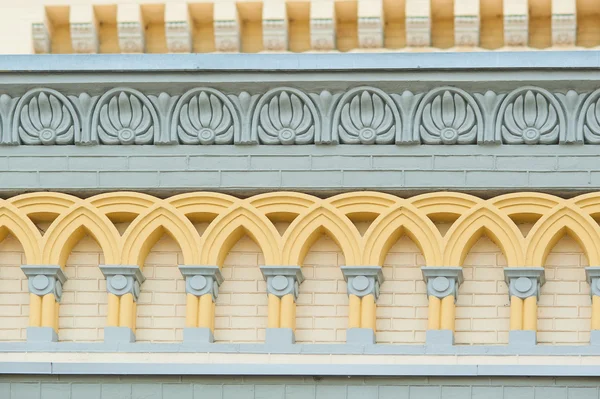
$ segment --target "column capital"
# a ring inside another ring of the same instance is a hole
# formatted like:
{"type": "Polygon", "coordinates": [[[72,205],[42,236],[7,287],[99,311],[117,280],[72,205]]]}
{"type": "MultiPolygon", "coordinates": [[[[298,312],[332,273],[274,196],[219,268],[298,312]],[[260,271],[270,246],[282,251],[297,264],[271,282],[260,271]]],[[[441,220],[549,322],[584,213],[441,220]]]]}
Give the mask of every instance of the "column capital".
{"type": "Polygon", "coordinates": [[[509,287],[509,295],[524,299],[535,296],[539,299],[540,291],[541,286],[545,283],[544,267],[509,267],[504,269],[505,279],[509,287]]]}
{"type": "Polygon", "coordinates": [[[66,282],[67,278],[62,269],[59,265],[22,265],[21,269],[28,278],[28,282],[29,292],[39,296],[41,296],[52,293],[55,297],[57,302],[61,302],[62,292],[62,285],[66,282]]]}
{"type": "Polygon", "coordinates": [[[293,296],[295,302],[299,292],[299,286],[304,280],[304,278],[300,266],[260,266],[260,269],[267,283],[267,293],[275,295],[280,298],[291,293],[293,296]]]}
{"type": "Polygon", "coordinates": [[[178,265],[179,269],[186,282],[186,293],[188,293],[199,297],[206,294],[210,294],[212,296],[213,302],[217,299],[220,286],[224,280],[219,267],[214,265],[178,265]]]}
{"type": "Polygon", "coordinates": [[[458,288],[464,280],[462,267],[438,266],[426,266],[421,268],[422,273],[427,286],[427,295],[436,297],[442,299],[450,295],[454,296],[455,302],[458,295],[458,288]]]}
{"type": "Polygon", "coordinates": [[[130,293],[132,294],[134,301],[137,301],[140,293],[140,286],[145,280],[145,279],[138,265],[98,265],[107,280],[107,290],[108,292],[117,296],[121,296],[130,293]]]}
{"type": "Polygon", "coordinates": [[[600,296],[600,266],[591,266],[585,268],[587,282],[589,283],[590,287],[590,296],[600,296]]]}
{"type": "Polygon", "coordinates": [[[348,295],[354,295],[361,298],[368,295],[372,294],[377,302],[380,292],[380,286],[384,281],[384,279],[381,266],[342,266],[341,268],[344,278],[347,283],[347,291],[348,295]]]}

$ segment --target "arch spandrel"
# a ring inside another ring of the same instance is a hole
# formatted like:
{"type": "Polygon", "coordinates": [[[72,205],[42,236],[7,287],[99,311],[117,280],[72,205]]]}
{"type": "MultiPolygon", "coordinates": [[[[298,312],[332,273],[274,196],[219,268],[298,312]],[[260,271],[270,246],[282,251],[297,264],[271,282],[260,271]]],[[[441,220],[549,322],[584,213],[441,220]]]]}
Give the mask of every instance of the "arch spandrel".
{"type": "Polygon", "coordinates": [[[96,195],[85,200],[100,212],[105,215],[113,213],[130,213],[138,215],[144,212],[149,208],[161,200],[147,194],[132,192],[115,192],[96,195]]]}
{"type": "Polygon", "coordinates": [[[177,195],[164,200],[184,215],[204,213],[209,214],[221,214],[235,204],[239,204],[243,201],[233,196],[225,194],[210,192],[196,192],[177,195]]]}
{"type": "Polygon", "coordinates": [[[315,204],[321,202],[321,199],[307,194],[292,192],[278,192],[276,193],[269,193],[256,195],[246,200],[249,204],[262,213],[266,215],[274,213],[287,213],[300,214],[315,204]]]}
{"type": "Polygon", "coordinates": [[[532,214],[542,216],[548,212],[558,204],[566,201],[556,196],[542,193],[528,192],[524,192],[522,193],[514,193],[502,195],[489,200],[489,202],[503,213],[509,216],[520,214],[532,214]]]}
{"type": "Polygon", "coordinates": [[[16,196],[9,199],[6,201],[12,204],[21,211],[24,215],[39,214],[53,214],[58,215],[70,209],[75,203],[81,203],[82,200],[71,195],[53,192],[43,192],[41,193],[29,193],[16,196]]]}
{"type": "Polygon", "coordinates": [[[360,265],[362,249],[362,239],[356,227],[341,212],[327,204],[323,203],[314,207],[308,212],[299,216],[294,221],[286,231],[283,237],[283,247],[282,260],[284,265],[302,265],[304,258],[316,240],[324,233],[330,236],[342,250],[345,258],[346,265],[360,265]]]}
{"type": "Polygon", "coordinates": [[[373,214],[381,214],[385,212],[391,207],[403,200],[401,198],[389,194],[369,191],[363,191],[365,192],[339,194],[324,200],[340,211],[343,215],[364,213],[373,214]]]}
{"type": "Polygon", "coordinates": [[[119,234],[116,228],[106,216],[101,214],[95,209],[84,203],[81,203],[74,206],[68,211],[59,216],[51,225],[47,232],[43,237],[42,246],[42,262],[45,264],[57,264],[64,268],[67,259],[72,249],[81,238],[87,233],[93,236],[102,249],[105,259],[105,263],[110,264],[118,263],[120,250],[119,241],[119,234]]]}
{"type": "Polygon", "coordinates": [[[409,202],[422,213],[426,215],[443,214],[455,215],[459,216],[468,212],[474,207],[485,202],[484,200],[467,194],[451,192],[443,192],[441,193],[430,193],[418,195],[407,200],[409,202]]]}
{"type": "Polygon", "coordinates": [[[122,264],[131,265],[137,265],[142,269],[148,253],[164,233],[168,234],[177,242],[182,252],[184,264],[197,264],[199,260],[200,237],[193,225],[185,216],[169,205],[164,203],[158,203],[134,220],[124,233],[122,238],[123,246],[120,258],[122,264]]]}
{"type": "Polygon", "coordinates": [[[600,228],[590,216],[583,213],[578,209],[569,204],[559,205],[550,212],[544,216],[534,225],[527,238],[526,243],[526,265],[531,266],[543,266],[549,253],[557,242],[567,233],[576,240],[587,256],[590,265],[597,265],[600,260],[600,228]]]}
{"type": "Polygon", "coordinates": [[[363,265],[378,265],[382,266],[390,249],[404,233],[418,246],[425,259],[427,266],[438,266],[442,264],[442,236],[431,220],[410,204],[406,202],[392,209],[386,213],[379,216],[371,225],[364,236],[363,265]]]}
{"type": "Polygon", "coordinates": [[[524,240],[518,228],[507,216],[502,214],[488,203],[483,203],[461,217],[454,223],[446,234],[444,240],[444,266],[462,266],[465,258],[473,245],[482,235],[486,234],[501,249],[505,256],[509,266],[520,266],[524,264],[524,240]]]}
{"type": "Polygon", "coordinates": [[[18,209],[10,203],[6,201],[0,200],[0,242],[4,240],[8,234],[12,234],[20,243],[22,247],[28,264],[40,264],[42,260],[41,251],[41,246],[42,236],[36,227],[30,219],[18,209]]]}
{"type": "Polygon", "coordinates": [[[568,203],[570,203],[579,208],[584,213],[588,215],[593,215],[600,214],[600,192],[595,192],[581,195],[565,201],[568,203]]]}
{"type": "Polygon", "coordinates": [[[227,255],[232,247],[243,235],[247,235],[260,247],[267,265],[277,265],[281,263],[280,250],[280,235],[268,218],[249,205],[243,203],[229,209],[226,213],[222,214],[211,223],[203,235],[201,241],[202,243],[200,257],[201,264],[222,266],[227,255]]]}

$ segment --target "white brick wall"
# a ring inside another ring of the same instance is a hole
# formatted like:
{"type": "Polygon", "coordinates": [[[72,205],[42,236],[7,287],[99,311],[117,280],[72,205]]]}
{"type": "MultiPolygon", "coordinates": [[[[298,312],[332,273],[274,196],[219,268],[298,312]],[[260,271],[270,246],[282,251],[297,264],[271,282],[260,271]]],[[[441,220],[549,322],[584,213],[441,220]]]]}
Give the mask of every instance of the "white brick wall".
{"type": "Polygon", "coordinates": [[[18,240],[9,234],[0,244],[0,341],[21,341],[26,339],[26,329],[28,325],[29,309],[28,305],[29,299],[27,280],[20,268],[21,264],[26,264],[25,256],[21,245],[18,240]]]}

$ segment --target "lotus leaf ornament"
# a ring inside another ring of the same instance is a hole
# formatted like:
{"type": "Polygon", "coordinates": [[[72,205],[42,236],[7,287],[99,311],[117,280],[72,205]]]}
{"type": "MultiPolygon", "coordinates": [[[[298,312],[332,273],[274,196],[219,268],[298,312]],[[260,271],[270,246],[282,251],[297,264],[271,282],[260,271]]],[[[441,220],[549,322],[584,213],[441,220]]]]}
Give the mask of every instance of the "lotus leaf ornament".
{"type": "Polygon", "coordinates": [[[152,115],[147,105],[142,103],[134,94],[121,91],[118,95],[112,96],[107,104],[101,104],[98,130],[101,138],[110,144],[115,143],[125,144],[145,143],[152,139],[154,128],[152,115]]]}
{"type": "Polygon", "coordinates": [[[285,145],[296,144],[305,144],[313,142],[315,133],[315,121],[312,113],[307,104],[305,99],[301,99],[296,93],[283,90],[271,98],[268,102],[263,104],[260,108],[258,120],[258,134],[261,141],[268,143],[278,142],[285,145]]]}
{"type": "Polygon", "coordinates": [[[596,144],[600,143],[600,91],[596,91],[584,105],[582,114],[579,118],[579,129],[583,128],[583,135],[586,142],[596,144]]]}
{"type": "Polygon", "coordinates": [[[179,120],[177,127],[178,136],[185,142],[191,142],[195,141],[202,144],[227,143],[232,141],[234,128],[232,113],[222,100],[213,93],[202,91],[193,96],[179,108],[178,116],[179,120]]]}
{"type": "Polygon", "coordinates": [[[19,134],[24,141],[29,144],[42,144],[46,145],[59,144],[66,144],[72,142],[74,135],[74,118],[63,99],[61,100],[54,94],[41,91],[32,96],[28,102],[24,103],[20,109],[18,117],[18,128],[19,134]]]}
{"type": "Polygon", "coordinates": [[[458,93],[448,90],[435,94],[432,100],[427,101],[423,109],[419,128],[421,137],[425,143],[438,144],[452,144],[475,141],[477,133],[477,124],[476,109],[458,93]]]}
{"type": "Polygon", "coordinates": [[[364,144],[387,143],[393,140],[395,133],[395,120],[393,112],[389,105],[379,94],[366,90],[357,93],[348,101],[343,104],[340,117],[339,132],[343,142],[359,142],[364,144]]]}
{"type": "Polygon", "coordinates": [[[542,93],[535,93],[531,89],[519,94],[506,106],[502,115],[500,115],[502,122],[501,132],[504,140],[509,143],[518,143],[520,142],[528,144],[547,143],[555,142],[558,138],[559,130],[559,121],[557,109],[542,93]]]}

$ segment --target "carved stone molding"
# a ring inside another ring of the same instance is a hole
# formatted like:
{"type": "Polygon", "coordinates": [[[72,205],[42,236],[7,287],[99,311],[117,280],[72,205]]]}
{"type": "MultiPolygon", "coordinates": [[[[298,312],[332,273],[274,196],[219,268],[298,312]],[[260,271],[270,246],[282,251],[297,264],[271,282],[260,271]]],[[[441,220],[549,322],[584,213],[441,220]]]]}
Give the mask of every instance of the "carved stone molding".
{"type": "Polygon", "coordinates": [[[118,39],[121,52],[126,53],[145,53],[145,33],[143,23],[136,21],[130,22],[117,22],[118,39]]]}
{"type": "Polygon", "coordinates": [[[347,284],[347,291],[348,295],[355,295],[361,298],[368,295],[373,295],[376,302],[380,293],[380,287],[384,280],[383,274],[381,266],[342,266],[341,269],[347,284]]]}
{"type": "Polygon", "coordinates": [[[99,49],[99,45],[97,24],[92,22],[87,23],[71,23],[70,28],[71,40],[74,53],[98,53],[99,49]]]}
{"type": "Polygon", "coordinates": [[[586,277],[588,282],[590,286],[590,292],[591,296],[600,296],[600,267],[596,266],[585,267],[586,277]]]}
{"type": "Polygon", "coordinates": [[[534,296],[539,299],[540,291],[541,286],[545,283],[544,267],[509,267],[511,268],[504,268],[505,280],[509,286],[509,295],[524,299],[534,296]]]}
{"type": "Polygon", "coordinates": [[[47,25],[44,23],[32,23],[32,33],[33,49],[36,54],[47,54],[51,53],[51,39],[50,32],[47,25]]]}
{"type": "Polygon", "coordinates": [[[29,292],[36,295],[41,296],[52,293],[54,295],[57,302],[61,302],[62,292],[62,288],[67,279],[67,278],[59,265],[22,265],[21,269],[28,278],[28,282],[29,292]]]}
{"type": "Polygon", "coordinates": [[[456,301],[458,294],[458,287],[464,282],[462,267],[426,267],[421,268],[422,273],[427,286],[427,295],[436,297],[442,299],[450,295],[453,295],[456,301]]]}
{"type": "Polygon", "coordinates": [[[325,18],[311,18],[310,23],[311,47],[313,50],[326,51],[336,49],[336,26],[335,19],[325,18]]]}
{"type": "Polygon", "coordinates": [[[275,295],[280,298],[291,293],[293,296],[295,302],[299,293],[299,286],[304,280],[304,278],[300,266],[260,266],[260,269],[267,283],[267,293],[275,295]]]}
{"type": "Polygon", "coordinates": [[[463,47],[475,47],[479,46],[480,32],[480,19],[478,15],[456,15],[454,18],[454,25],[455,45],[463,47]]]}
{"type": "Polygon", "coordinates": [[[165,35],[168,51],[171,53],[188,53],[192,51],[192,28],[188,21],[165,21],[165,35]]]}
{"type": "Polygon", "coordinates": [[[145,279],[138,265],[100,265],[99,267],[107,280],[107,290],[108,292],[117,296],[121,296],[129,293],[132,294],[134,301],[137,301],[140,293],[140,286],[145,280],[145,279]]]}
{"type": "Polygon", "coordinates": [[[210,294],[214,302],[218,298],[219,287],[224,280],[218,266],[206,266],[184,265],[179,265],[179,269],[186,282],[186,293],[188,293],[199,297],[206,294],[210,294]]]}

